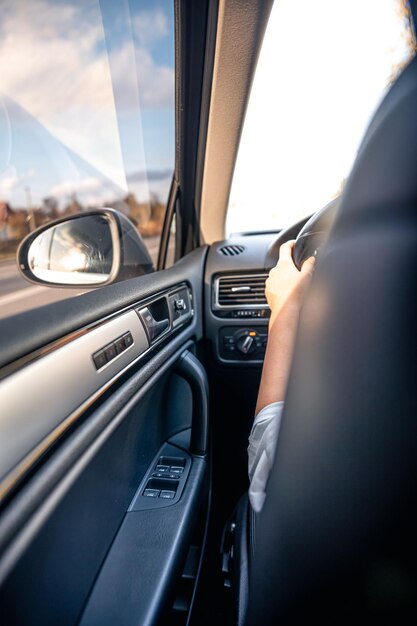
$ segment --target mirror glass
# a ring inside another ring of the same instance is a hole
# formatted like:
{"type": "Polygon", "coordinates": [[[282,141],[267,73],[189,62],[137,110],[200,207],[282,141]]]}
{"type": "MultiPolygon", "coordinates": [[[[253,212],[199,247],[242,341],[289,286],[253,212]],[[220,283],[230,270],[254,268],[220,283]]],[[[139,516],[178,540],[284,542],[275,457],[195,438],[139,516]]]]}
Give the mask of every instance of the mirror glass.
{"type": "Polygon", "coordinates": [[[102,284],[110,279],[113,266],[113,244],[110,224],[106,217],[99,215],[88,215],[57,224],[40,233],[33,241],[29,248],[28,259],[29,268],[35,277],[46,282],[61,284],[85,285],[102,284]]]}

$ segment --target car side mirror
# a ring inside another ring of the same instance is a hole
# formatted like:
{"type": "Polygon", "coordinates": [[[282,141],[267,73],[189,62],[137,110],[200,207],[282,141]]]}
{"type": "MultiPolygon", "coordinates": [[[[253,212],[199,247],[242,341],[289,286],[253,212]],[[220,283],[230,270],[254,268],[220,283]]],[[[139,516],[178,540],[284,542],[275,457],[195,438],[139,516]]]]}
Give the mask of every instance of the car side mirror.
{"type": "Polygon", "coordinates": [[[59,219],[42,226],[28,235],[21,243],[17,252],[17,261],[18,267],[23,276],[30,281],[50,286],[94,288],[154,271],[152,260],[140,235],[132,222],[121,213],[112,209],[103,208],[59,219]]]}

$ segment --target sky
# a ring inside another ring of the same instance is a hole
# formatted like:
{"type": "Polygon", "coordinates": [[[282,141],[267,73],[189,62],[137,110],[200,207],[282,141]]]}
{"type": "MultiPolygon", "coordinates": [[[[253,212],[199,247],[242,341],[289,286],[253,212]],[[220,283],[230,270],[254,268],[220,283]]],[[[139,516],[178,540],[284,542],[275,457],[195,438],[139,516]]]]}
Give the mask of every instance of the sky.
{"type": "Polygon", "coordinates": [[[231,194],[226,228],[228,233],[249,230],[275,229],[284,227],[321,208],[337,194],[350,171],[362,137],[374,111],[386,91],[394,66],[407,55],[403,21],[398,12],[397,0],[292,0],[276,0],[267,29],[255,77],[241,141],[231,194]]]}
{"type": "Polygon", "coordinates": [[[64,204],[74,192],[83,203],[101,203],[111,195],[124,196],[128,190],[135,191],[140,200],[146,200],[151,192],[166,194],[174,164],[174,44],[173,3],[168,0],[41,0],[2,0],[0,29],[0,197],[17,206],[26,206],[26,189],[30,188],[33,203],[39,204],[45,196],[54,195],[64,204]],[[150,171],[149,179],[136,174],[150,171]],[[154,172],[165,173],[165,180],[154,172]]]}

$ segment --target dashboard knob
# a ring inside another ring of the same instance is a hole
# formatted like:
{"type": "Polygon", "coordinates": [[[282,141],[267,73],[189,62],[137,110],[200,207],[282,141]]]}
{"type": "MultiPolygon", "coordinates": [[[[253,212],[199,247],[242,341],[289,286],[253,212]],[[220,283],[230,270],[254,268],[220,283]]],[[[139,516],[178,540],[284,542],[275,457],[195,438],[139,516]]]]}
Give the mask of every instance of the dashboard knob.
{"type": "Polygon", "coordinates": [[[255,351],[256,345],[255,341],[253,337],[249,335],[244,335],[239,337],[236,343],[237,350],[246,355],[251,353],[255,351]]]}

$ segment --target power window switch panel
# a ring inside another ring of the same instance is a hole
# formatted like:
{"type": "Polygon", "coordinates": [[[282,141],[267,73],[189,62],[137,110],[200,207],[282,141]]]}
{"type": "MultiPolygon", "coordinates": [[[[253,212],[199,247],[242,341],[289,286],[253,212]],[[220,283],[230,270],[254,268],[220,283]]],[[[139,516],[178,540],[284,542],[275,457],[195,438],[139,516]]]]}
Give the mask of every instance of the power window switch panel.
{"type": "Polygon", "coordinates": [[[159,497],[160,491],[156,489],[152,489],[148,488],[149,489],[145,489],[142,496],[155,498],[159,497]]]}
{"type": "Polygon", "coordinates": [[[159,497],[165,499],[173,499],[175,496],[175,492],[170,490],[162,490],[159,497]]]}

